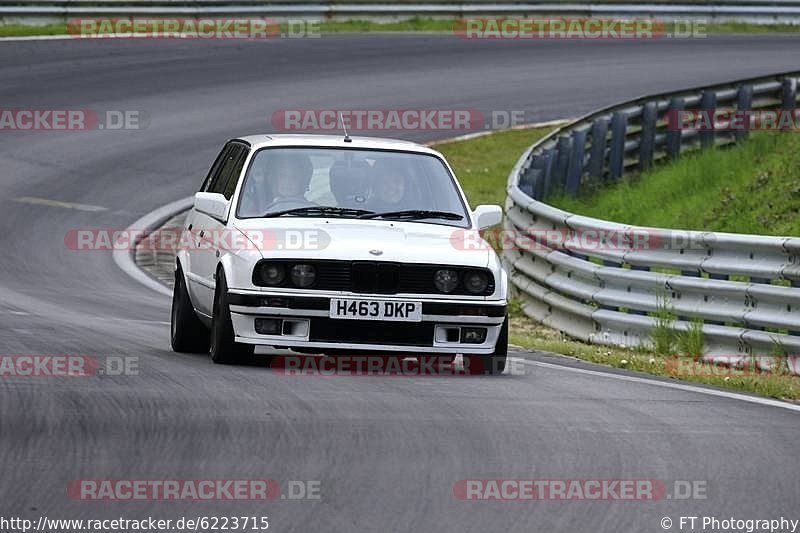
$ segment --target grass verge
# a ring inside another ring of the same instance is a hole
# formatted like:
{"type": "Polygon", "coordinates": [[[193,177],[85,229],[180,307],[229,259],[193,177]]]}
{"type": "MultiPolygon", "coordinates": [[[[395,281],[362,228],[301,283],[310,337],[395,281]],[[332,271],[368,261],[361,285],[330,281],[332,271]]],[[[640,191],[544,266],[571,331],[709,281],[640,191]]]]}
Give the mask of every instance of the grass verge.
{"type": "Polygon", "coordinates": [[[737,369],[698,361],[680,354],[661,356],[639,347],[630,349],[587,344],[570,338],[557,331],[537,323],[520,312],[511,317],[509,342],[523,348],[556,353],[607,366],[641,372],[653,375],[678,379],[795,402],[800,400],[800,378],[787,373],[767,373],[752,369],[737,369]]]}
{"type": "Polygon", "coordinates": [[[673,163],[659,167],[643,175],[626,178],[621,182],[575,199],[553,198],[550,203],[574,213],[637,225],[767,235],[800,235],[800,132],[756,132],[748,141],[736,146],[710,149],[687,154],[673,163]]]}
{"type": "MultiPolygon", "coordinates": [[[[415,16],[405,20],[381,22],[361,20],[324,21],[317,24],[318,31],[322,33],[358,33],[381,32],[429,32],[452,33],[456,24],[461,22],[463,30],[463,19],[441,19],[415,16]]],[[[732,22],[728,23],[716,23],[704,25],[700,31],[710,34],[743,34],[800,33],[800,25],[786,24],[756,24],[732,22]]],[[[0,37],[40,36],[53,35],[67,35],[67,24],[30,25],[13,24],[0,25],[0,37]]],[[[667,31],[671,31],[673,24],[666,25],[667,31]]],[[[280,29],[286,30],[287,26],[283,24],[280,29]]],[[[680,26],[685,31],[685,23],[680,26]]]]}
{"type": "MultiPolygon", "coordinates": [[[[654,330],[654,337],[660,336],[661,353],[642,347],[623,348],[592,345],[572,339],[555,330],[537,323],[524,315],[518,302],[512,302],[510,309],[511,321],[510,342],[524,348],[561,354],[604,365],[747,392],[769,397],[793,401],[800,400],[800,378],[786,372],[764,373],[754,369],[738,369],[701,362],[696,359],[703,349],[702,333],[693,322],[688,331],[679,334],[672,330],[674,319],[672,311],[664,307],[660,314],[662,328],[654,330]]],[[[549,128],[504,131],[473,139],[435,145],[448,159],[455,170],[473,206],[484,203],[504,204],[507,175],[525,148],[549,132],[549,128]]],[[[759,138],[727,152],[713,151],[679,161],[674,165],[682,168],[681,172],[706,174],[708,180],[715,180],[714,164],[700,165],[700,170],[693,170],[692,158],[712,157],[719,160],[728,172],[738,172],[738,167],[747,164],[749,159],[758,158],[763,162],[777,160],[769,169],[771,173],[765,185],[772,194],[788,185],[777,178],[777,172],[800,172],[798,149],[787,155],[773,154],[771,148],[784,149],[783,143],[794,143],[800,140],[798,135],[780,134],[780,139],[759,138]],[[741,149],[746,151],[738,156],[730,152],[741,149]],[[795,169],[786,168],[790,161],[794,161],[795,169]],[[727,163],[727,155],[735,158],[733,162],[727,163]]],[[[664,191],[681,190],[683,186],[668,180],[662,185],[664,191]]],[[[773,205],[790,201],[791,195],[782,191],[782,198],[772,198],[773,205]]],[[[651,215],[656,205],[664,204],[661,198],[641,215],[651,215]]],[[[791,217],[772,213],[780,219],[791,223],[791,217]]],[[[695,193],[691,188],[684,194],[677,194],[676,198],[695,193]]],[[[656,172],[676,172],[666,167],[656,172]]],[[[750,200],[746,195],[739,200],[746,202],[750,200]]],[[[795,188],[799,182],[795,173],[795,188]]],[[[642,192],[642,200],[649,198],[642,192]]]]}
{"type": "Polygon", "coordinates": [[[505,205],[506,185],[509,173],[523,152],[532,144],[551,132],[553,128],[536,128],[530,129],[506,130],[468,140],[436,144],[432,147],[443,153],[454,168],[473,208],[477,205],[484,204],[505,205]]]}

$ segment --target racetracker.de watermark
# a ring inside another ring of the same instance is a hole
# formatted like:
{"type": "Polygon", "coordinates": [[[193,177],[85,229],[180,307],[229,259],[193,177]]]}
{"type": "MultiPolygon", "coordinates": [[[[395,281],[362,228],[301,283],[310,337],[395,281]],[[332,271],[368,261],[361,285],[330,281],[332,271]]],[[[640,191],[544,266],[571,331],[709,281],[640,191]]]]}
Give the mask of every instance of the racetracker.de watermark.
{"type": "Polygon", "coordinates": [[[148,116],[140,110],[104,110],[82,109],[26,109],[22,108],[8,109],[0,108],[0,131],[56,131],[117,130],[137,130],[145,128],[149,122],[148,116]]]}
{"type": "Polygon", "coordinates": [[[634,251],[657,250],[707,250],[711,237],[705,234],[701,237],[705,240],[700,240],[700,234],[678,230],[651,230],[646,228],[598,229],[531,229],[525,230],[507,229],[498,227],[484,230],[460,229],[454,230],[450,236],[450,242],[453,248],[460,251],[486,250],[493,249],[498,251],[515,250],[540,250],[565,249],[580,253],[620,253],[634,251]]]}
{"type": "Polygon", "coordinates": [[[707,36],[707,22],[698,20],[666,22],[662,20],[650,19],[578,18],[467,18],[456,22],[453,31],[459,37],[467,39],[524,39],[613,40],[639,40],[673,38],[703,38],[707,36]]]}
{"type": "Polygon", "coordinates": [[[684,130],[697,131],[718,131],[722,132],[751,131],[800,131],[800,110],[794,109],[771,109],[749,110],[723,109],[688,109],[684,110],[669,110],[664,117],[669,131],[680,131],[684,130]]]}
{"type": "Polygon", "coordinates": [[[488,130],[497,130],[513,128],[531,124],[535,119],[534,113],[524,110],[495,110],[483,111],[476,109],[335,109],[318,109],[283,109],[275,111],[271,117],[271,126],[278,131],[306,131],[341,132],[343,125],[349,132],[364,131],[458,131],[462,132],[488,130]]]}
{"type": "Polygon", "coordinates": [[[212,501],[266,501],[278,499],[303,500],[321,500],[321,480],[289,480],[283,483],[273,479],[81,479],[70,481],[67,486],[67,494],[71,499],[86,501],[98,500],[103,501],[212,501]]]}
{"type": "Polygon", "coordinates": [[[699,360],[690,357],[672,356],[664,359],[664,370],[672,376],[681,378],[692,377],[721,378],[727,381],[738,378],[756,378],[768,375],[800,375],[800,355],[792,354],[780,355],[763,355],[757,356],[733,354],[731,355],[716,355],[699,360]]]}
{"type": "Polygon", "coordinates": [[[288,131],[328,131],[341,130],[343,124],[349,131],[374,131],[459,130],[463,131],[483,129],[487,123],[483,113],[476,109],[284,109],[273,112],[271,119],[272,128],[288,131]]]}
{"type": "MultiPolygon", "coordinates": [[[[492,361],[484,358],[466,356],[462,357],[460,363],[452,356],[423,355],[343,355],[328,357],[305,355],[281,355],[274,358],[270,365],[274,372],[290,377],[313,376],[323,377],[344,376],[424,377],[445,377],[478,375],[488,373],[492,361]]],[[[527,367],[522,361],[512,357],[506,361],[505,370],[506,375],[525,375],[527,367]]]]}
{"type": "Polygon", "coordinates": [[[224,250],[232,252],[250,250],[281,250],[285,251],[302,250],[323,250],[330,245],[331,237],[326,231],[317,229],[287,229],[281,228],[257,230],[243,230],[223,228],[199,231],[180,228],[162,228],[157,230],[117,229],[71,229],[64,235],[64,243],[67,248],[74,251],[126,251],[137,250],[177,252],[183,250],[189,251],[200,250],[224,250]]]}
{"type": "Polygon", "coordinates": [[[287,38],[316,38],[321,36],[319,23],[314,21],[289,19],[281,22],[271,18],[246,18],[73,18],[68,20],[67,33],[74,38],[104,38],[161,39],[244,39],[249,40],[287,38]]]}
{"type": "Polygon", "coordinates": [[[466,479],[457,481],[453,487],[453,493],[456,499],[473,501],[656,501],[665,499],[682,500],[707,500],[707,482],[703,480],[679,480],[669,481],[653,479],[466,479]]]}
{"type": "Polygon", "coordinates": [[[131,376],[139,374],[139,361],[137,356],[107,356],[101,358],[83,355],[27,354],[25,355],[0,355],[0,378],[21,378],[86,377],[107,375],[112,376],[131,376]]]}

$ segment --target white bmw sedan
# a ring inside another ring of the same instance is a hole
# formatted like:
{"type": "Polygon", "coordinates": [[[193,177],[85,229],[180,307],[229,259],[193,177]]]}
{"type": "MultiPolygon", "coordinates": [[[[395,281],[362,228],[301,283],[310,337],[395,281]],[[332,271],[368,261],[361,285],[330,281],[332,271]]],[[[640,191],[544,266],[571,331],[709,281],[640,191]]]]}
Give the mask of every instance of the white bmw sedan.
{"type": "Polygon", "coordinates": [[[500,373],[505,368],[508,340],[507,277],[494,250],[477,233],[502,221],[500,206],[478,206],[473,212],[449,165],[440,153],[412,142],[384,139],[313,135],[254,135],[231,140],[222,149],[198,193],[185,224],[192,246],[182,246],[177,255],[171,321],[171,345],[178,352],[209,352],[214,363],[235,363],[252,357],[256,345],[323,354],[372,352],[384,355],[454,357],[458,353],[482,373],[500,373]]]}

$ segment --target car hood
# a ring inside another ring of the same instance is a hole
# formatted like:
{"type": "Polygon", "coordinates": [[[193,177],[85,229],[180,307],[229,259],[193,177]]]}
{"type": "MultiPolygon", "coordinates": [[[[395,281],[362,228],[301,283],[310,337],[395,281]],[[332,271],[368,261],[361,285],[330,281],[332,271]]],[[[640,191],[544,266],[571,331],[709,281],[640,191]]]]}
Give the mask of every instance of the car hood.
{"type": "Polygon", "coordinates": [[[489,246],[462,246],[464,234],[472,231],[455,227],[421,223],[374,220],[289,218],[284,217],[279,219],[251,219],[235,221],[234,226],[248,237],[265,258],[337,259],[342,260],[360,260],[459,265],[477,267],[487,267],[494,252],[489,246]]]}

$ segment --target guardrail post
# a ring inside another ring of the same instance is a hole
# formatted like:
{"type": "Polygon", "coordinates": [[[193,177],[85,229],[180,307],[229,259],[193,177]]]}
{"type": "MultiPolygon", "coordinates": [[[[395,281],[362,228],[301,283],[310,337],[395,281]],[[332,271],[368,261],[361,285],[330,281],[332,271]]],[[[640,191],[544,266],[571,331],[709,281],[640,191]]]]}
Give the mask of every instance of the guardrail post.
{"type": "MultiPolygon", "coordinates": [[[[784,78],[782,82],[782,101],[781,106],[783,110],[793,111],[796,107],[797,89],[797,80],[794,78],[784,78]]],[[[782,128],[785,130],[792,128],[788,125],[782,128]]],[[[781,119],[780,123],[784,123],[781,119]]],[[[793,119],[792,123],[794,123],[793,119]]]]}
{"type": "Polygon", "coordinates": [[[531,169],[533,173],[533,186],[532,197],[535,199],[540,200],[544,198],[545,180],[545,173],[546,159],[543,153],[533,158],[531,165],[531,169]]]}
{"type": "Polygon", "coordinates": [[[624,152],[628,118],[626,113],[622,112],[615,112],[612,116],[611,127],[612,131],[609,158],[609,174],[612,179],[616,181],[622,177],[624,166],[624,152]]]}
{"type": "Polygon", "coordinates": [[[707,124],[699,133],[701,147],[705,148],[714,145],[715,135],[714,124],[716,101],[716,92],[709,90],[702,92],[700,108],[704,115],[702,123],[707,124]]]}
{"type": "Polygon", "coordinates": [[[642,129],[640,134],[639,167],[641,171],[647,170],[652,165],[654,153],[655,132],[657,117],[657,103],[653,101],[644,104],[642,112],[642,129]]]}
{"type": "Polygon", "coordinates": [[[797,80],[794,78],[784,78],[782,84],[782,109],[787,110],[792,110],[796,108],[797,88],[797,80]]]}
{"type": "Polygon", "coordinates": [[[739,86],[737,97],[737,112],[747,112],[748,114],[745,119],[743,128],[737,129],[734,134],[736,143],[747,139],[750,126],[750,121],[749,112],[752,107],[753,86],[751,85],[739,86]]]}
{"type": "Polygon", "coordinates": [[[541,198],[543,199],[548,197],[552,190],[552,176],[553,162],[555,158],[555,150],[551,148],[543,151],[541,157],[543,159],[542,192],[541,198]]]}
{"type": "Polygon", "coordinates": [[[553,184],[560,194],[564,192],[565,185],[570,156],[572,142],[570,136],[563,136],[558,139],[552,172],[553,176],[553,184]]]}
{"type": "Polygon", "coordinates": [[[534,197],[534,193],[536,181],[536,178],[534,165],[535,159],[529,163],[529,167],[522,172],[518,184],[519,188],[529,196],[534,197]]]}
{"type": "Polygon", "coordinates": [[[567,169],[566,192],[569,196],[574,197],[579,194],[583,172],[587,135],[587,129],[581,129],[572,132],[571,152],[567,169]]]}
{"type": "Polygon", "coordinates": [[[590,179],[590,183],[596,183],[600,181],[602,177],[605,164],[605,160],[609,122],[607,118],[601,117],[593,121],[591,132],[591,146],[588,167],[588,172],[590,179]]]}
{"type": "Polygon", "coordinates": [[[672,159],[678,157],[680,153],[682,138],[683,127],[681,119],[681,112],[685,107],[685,102],[683,98],[679,97],[675,97],[670,100],[666,116],[667,123],[666,142],[666,148],[667,158],[672,159]]]}

